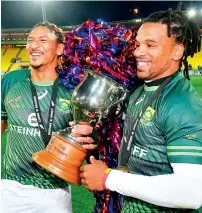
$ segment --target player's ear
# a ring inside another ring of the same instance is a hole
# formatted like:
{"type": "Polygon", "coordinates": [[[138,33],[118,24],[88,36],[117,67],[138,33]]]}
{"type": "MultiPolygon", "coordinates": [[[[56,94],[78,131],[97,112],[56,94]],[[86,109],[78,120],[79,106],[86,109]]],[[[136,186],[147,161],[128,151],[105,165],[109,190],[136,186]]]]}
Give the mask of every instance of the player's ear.
{"type": "Polygon", "coordinates": [[[182,44],[176,44],[174,48],[173,56],[173,60],[177,61],[181,60],[182,56],[183,58],[184,50],[184,45],[182,44]]]}
{"type": "Polygon", "coordinates": [[[59,45],[58,43],[57,52],[58,57],[59,56],[63,54],[64,46],[63,42],[62,44],[61,42],[59,45]]]}

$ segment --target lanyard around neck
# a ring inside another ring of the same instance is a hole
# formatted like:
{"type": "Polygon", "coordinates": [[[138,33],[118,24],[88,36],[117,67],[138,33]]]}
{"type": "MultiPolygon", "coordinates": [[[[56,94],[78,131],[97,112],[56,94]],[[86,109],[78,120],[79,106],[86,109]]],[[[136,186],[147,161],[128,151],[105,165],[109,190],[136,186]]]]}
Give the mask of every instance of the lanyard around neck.
{"type": "MultiPolygon", "coordinates": [[[[133,129],[132,130],[131,135],[135,135],[137,128],[137,127],[142,116],[145,111],[151,104],[155,99],[156,97],[160,95],[165,87],[172,78],[172,76],[169,76],[158,88],[155,92],[150,98],[147,102],[142,108],[139,113],[134,123],[133,129]]],[[[120,160],[119,165],[125,167],[127,167],[128,162],[131,150],[132,145],[132,141],[126,141],[122,140],[122,149],[120,153],[120,160]]],[[[141,95],[143,90],[141,90],[141,91],[137,97],[134,103],[138,100],[141,95]]],[[[144,85],[143,88],[144,90],[144,85]]]]}
{"type": "Polygon", "coordinates": [[[47,124],[47,130],[45,129],[39,104],[38,96],[37,95],[36,88],[32,81],[30,77],[29,76],[31,89],[32,94],[32,98],[36,115],[38,124],[44,144],[47,145],[51,137],[53,126],[53,122],[55,111],[56,99],[57,95],[58,85],[59,78],[58,78],[55,80],[53,85],[51,99],[50,104],[48,117],[47,124]]]}

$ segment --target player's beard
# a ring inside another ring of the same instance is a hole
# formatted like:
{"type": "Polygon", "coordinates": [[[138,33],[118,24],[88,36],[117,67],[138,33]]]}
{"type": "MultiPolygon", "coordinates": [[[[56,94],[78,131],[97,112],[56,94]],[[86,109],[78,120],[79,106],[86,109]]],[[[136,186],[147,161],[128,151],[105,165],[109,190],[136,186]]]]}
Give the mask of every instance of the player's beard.
{"type": "Polygon", "coordinates": [[[37,65],[30,64],[31,67],[35,69],[39,69],[42,65],[43,64],[37,65]]]}

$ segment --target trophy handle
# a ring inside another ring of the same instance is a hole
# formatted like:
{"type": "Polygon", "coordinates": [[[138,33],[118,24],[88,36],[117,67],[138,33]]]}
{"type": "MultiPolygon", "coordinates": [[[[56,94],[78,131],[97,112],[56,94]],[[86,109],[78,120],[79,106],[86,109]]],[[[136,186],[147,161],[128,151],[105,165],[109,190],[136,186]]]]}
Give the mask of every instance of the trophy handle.
{"type": "Polygon", "coordinates": [[[109,114],[109,111],[121,102],[125,100],[128,94],[128,91],[124,90],[124,91],[120,99],[115,102],[111,105],[102,113],[101,114],[98,120],[99,121],[102,119],[100,118],[105,118],[105,116],[109,114]]]}

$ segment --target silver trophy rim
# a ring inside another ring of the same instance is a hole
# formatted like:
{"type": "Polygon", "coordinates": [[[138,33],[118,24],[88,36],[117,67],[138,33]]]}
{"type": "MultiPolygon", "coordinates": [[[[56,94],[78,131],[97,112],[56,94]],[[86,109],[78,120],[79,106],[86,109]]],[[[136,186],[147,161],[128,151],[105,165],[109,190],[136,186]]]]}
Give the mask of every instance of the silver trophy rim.
{"type": "Polygon", "coordinates": [[[109,81],[113,83],[114,84],[116,85],[114,86],[120,87],[126,91],[124,92],[128,92],[130,91],[121,84],[117,82],[113,79],[109,77],[98,71],[99,72],[96,72],[90,69],[86,69],[86,73],[89,73],[93,75],[98,75],[105,78],[109,81]]]}

